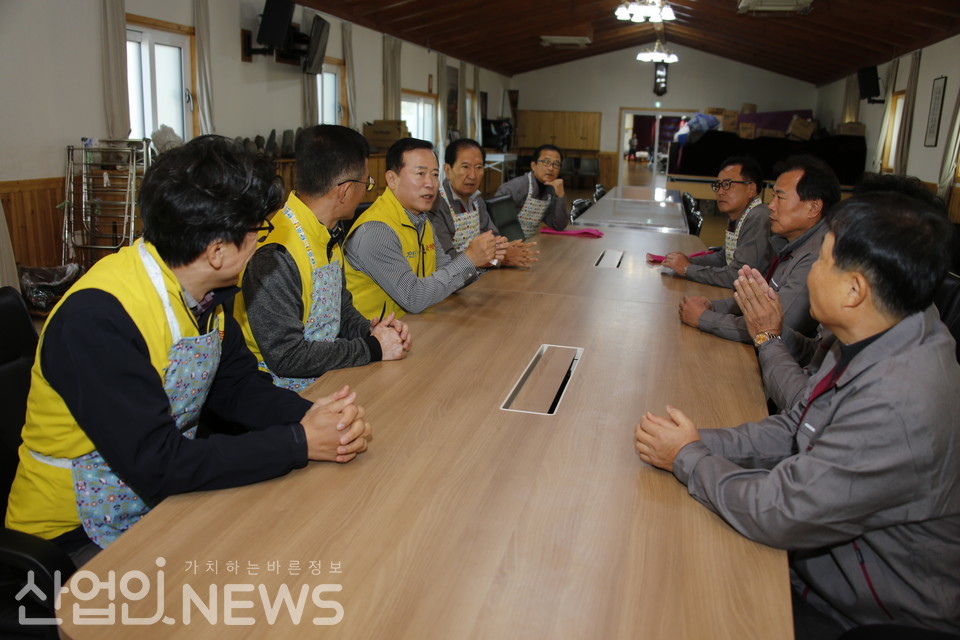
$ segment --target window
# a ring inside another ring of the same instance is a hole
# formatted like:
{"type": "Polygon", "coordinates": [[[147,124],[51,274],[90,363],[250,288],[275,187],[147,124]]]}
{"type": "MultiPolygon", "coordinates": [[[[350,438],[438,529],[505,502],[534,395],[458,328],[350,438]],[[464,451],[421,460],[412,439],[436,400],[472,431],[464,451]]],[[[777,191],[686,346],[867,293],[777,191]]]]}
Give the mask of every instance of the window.
{"type": "Polygon", "coordinates": [[[412,137],[429,141],[436,144],[436,95],[428,93],[404,90],[401,96],[401,117],[406,123],[412,137]]]}
{"type": "Polygon", "coordinates": [[[343,61],[327,57],[322,68],[322,73],[317,75],[318,107],[320,124],[339,124],[349,126],[348,116],[345,65],[343,61]]]}
{"type": "Polygon", "coordinates": [[[900,91],[892,94],[891,104],[889,106],[890,111],[888,124],[886,133],[882,158],[882,170],[890,172],[894,170],[893,165],[896,157],[898,140],[902,117],[903,107],[904,91],[900,91]]]}
{"type": "Polygon", "coordinates": [[[193,108],[191,42],[192,35],[182,32],[162,30],[128,22],[127,33],[127,70],[131,128],[131,139],[148,137],[163,124],[169,126],[184,140],[192,139],[194,131],[192,114],[193,108]]]}

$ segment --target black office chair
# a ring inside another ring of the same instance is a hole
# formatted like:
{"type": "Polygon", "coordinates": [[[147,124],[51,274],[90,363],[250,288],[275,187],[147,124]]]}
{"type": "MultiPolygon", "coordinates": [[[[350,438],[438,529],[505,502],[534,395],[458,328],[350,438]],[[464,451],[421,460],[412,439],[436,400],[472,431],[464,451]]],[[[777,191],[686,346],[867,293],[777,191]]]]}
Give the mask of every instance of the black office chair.
{"type": "Polygon", "coordinates": [[[681,197],[684,213],[687,221],[690,234],[699,237],[703,223],[703,217],[699,209],[699,202],[688,192],[684,192],[681,197]]]}
{"type": "Polygon", "coordinates": [[[602,184],[599,183],[595,185],[595,189],[593,197],[593,201],[596,202],[600,200],[608,192],[602,184]]]}
{"type": "MultiPolygon", "coordinates": [[[[24,606],[27,619],[54,618],[53,598],[54,578],[58,570],[63,580],[73,574],[75,568],[69,556],[53,543],[24,533],[3,528],[0,534],[0,637],[24,637],[57,638],[56,626],[20,626],[18,617],[20,605],[24,606]],[[15,597],[26,583],[27,572],[33,570],[34,583],[47,597],[45,602],[29,595],[17,602],[15,597]]],[[[37,341],[37,334],[24,302],[17,290],[10,286],[0,288],[0,514],[5,514],[10,489],[18,464],[18,453],[37,341]]]]}
{"type": "Polygon", "coordinates": [[[578,218],[588,209],[593,205],[592,201],[585,199],[578,199],[573,202],[570,213],[570,221],[573,222],[578,218]]]}
{"type": "Polygon", "coordinates": [[[934,303],[937,307],[942,321],[947,327],[957,342],[956,353],[958,361],[960,363],[960,277],[956,273],[948,273],[936,290],[934,296],[934,303]]]}
{"type": "Polygon", "coordinates": [[[559,176],[564,179],[574,179],[576,174],[575,159],[571,157],[566,158],[562,158],[559,176]]]}
{"type": "Polygon", "coordinates": [[[580,164],[577,170],[576,179],[578,182],[583,178],[587,178],[589,183],[595,183],[598,178],[600,173],[599,160],[595,157],[585,157],[580,159],[580,164]]]}
{"type": "Polygon", "coordinates": [[[522,241],[525,237],[517,215],[518,212],[515,203],[510,195],[504,195],[485,200],[486,205],[491,219],[501,235],[512,241],[518,239],[522,241]]]}

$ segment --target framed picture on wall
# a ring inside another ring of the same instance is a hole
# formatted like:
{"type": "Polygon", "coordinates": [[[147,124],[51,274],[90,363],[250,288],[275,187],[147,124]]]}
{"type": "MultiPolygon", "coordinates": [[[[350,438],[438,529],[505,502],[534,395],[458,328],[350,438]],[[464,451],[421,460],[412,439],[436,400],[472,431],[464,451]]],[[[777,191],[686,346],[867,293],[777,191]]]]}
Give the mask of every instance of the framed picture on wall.
{"type": "Polygon", "coordinates": [[[944,97],[947,77],[941,76],[934,79],[932,89],[930,106],[926,128],[926,133],[924,143],[924,147],[936,147],[938,139],[944,97]]]}

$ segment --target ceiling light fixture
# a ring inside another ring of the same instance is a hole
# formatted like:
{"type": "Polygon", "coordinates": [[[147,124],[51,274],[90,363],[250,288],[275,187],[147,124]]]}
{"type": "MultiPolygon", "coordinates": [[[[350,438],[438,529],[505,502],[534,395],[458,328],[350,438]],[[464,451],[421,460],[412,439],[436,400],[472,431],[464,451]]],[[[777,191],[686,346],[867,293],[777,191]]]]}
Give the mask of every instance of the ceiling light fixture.
{"type": "Polygon", "coordinates": [[[629,21],[640,23],[648,20],[653,23],[675,20],[676,16],[669,3],[665,0],[633,0],[629,2],[624,1],[616,8],[615,15],[618,20],[629,21]]]}
{"type": "Polygon", "coordinates": [[[639,52],[636,59],[642,62],[661,62],[669,64],[679,61],[678,55],[665,48],[661,40],[658,39],[653,47],[647,47],[639,52]]]}

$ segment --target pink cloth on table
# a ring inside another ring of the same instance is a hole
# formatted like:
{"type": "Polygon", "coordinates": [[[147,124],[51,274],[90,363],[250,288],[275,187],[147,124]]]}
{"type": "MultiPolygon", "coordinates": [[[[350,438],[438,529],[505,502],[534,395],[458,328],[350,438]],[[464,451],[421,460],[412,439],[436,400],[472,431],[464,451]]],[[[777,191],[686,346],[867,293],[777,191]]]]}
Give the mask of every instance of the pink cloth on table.
{"type": "Polygon", "coordinates": [[[540,233],[558,235],[563,235],[598,238],[603,237],[604,233],[598,229],[594,228],[583,228],[575,230],[566,230],[558,231],[553,229],[545,228],[540,230],[540,233]]]}

